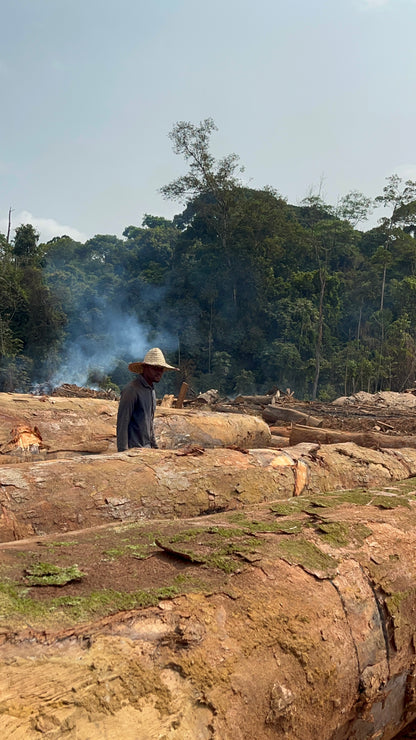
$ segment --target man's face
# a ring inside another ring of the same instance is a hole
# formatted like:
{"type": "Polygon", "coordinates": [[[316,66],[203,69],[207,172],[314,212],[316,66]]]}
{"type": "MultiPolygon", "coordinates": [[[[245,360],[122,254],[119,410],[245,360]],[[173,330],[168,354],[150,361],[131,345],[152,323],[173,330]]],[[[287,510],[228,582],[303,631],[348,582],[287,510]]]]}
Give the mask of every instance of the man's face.
{"type": "Polygon", "coordinates": [[[148,365],[144,364],[143,367],[143,372],[142,374],[145,380],[151,385],[160,381],[162,377],[164,372],[164,368],[159,366],[148,365]]]}

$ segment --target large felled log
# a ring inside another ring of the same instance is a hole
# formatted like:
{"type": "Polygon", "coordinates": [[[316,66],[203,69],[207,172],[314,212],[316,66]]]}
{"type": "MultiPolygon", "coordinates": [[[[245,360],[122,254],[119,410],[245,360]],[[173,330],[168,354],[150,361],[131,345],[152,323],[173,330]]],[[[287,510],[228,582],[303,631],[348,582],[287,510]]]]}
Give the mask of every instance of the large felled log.
{"type": "Polygon", "coordinates": [[[245,453],[232,449],[204,449],[196,447],[189,450],[177,451],[143,449],[108,455],[91,456],[26,464],[0,466],[0,541],[57,531],[67,531],[118,521],[153,518],[171,518],[195,516],[212,511],[237,508],[245,503],[270,500],[299,493],[306,484],[307,464],[296,458],[273,449],[255,450],[245,453]]]}
{"type": "Polygon", "coordinates": [[[381,433],[367,432],[353,432],[338,430],[315,428],[307,426],[297,425],[292,428],[290,435],[290,444],[294,445],[304,442],[316,442],[322,444],[330,444],[346,442],[352,442],[360,446],[376,449],[385,448],[416,448],[416,436],[403,436],[389,435],[381,433]]]}
{"type": "MultiPolygon", "coordinates": [[[[21,394],[4,394],[0,395],[0,464],[8,462],[13,450],[9,444],[19,426],[38,431],[41,438],[43,455],[39,455],[37,459],[61,456],[65,453],[111,453],[116,451],[116,422],[118,405],[116,401],[89,398],[39,397],[21,394]]],[[[212,412],[157,407],[155,421],[156,438],[160,447],[174,449],[191,444],[212,447],[233,445],[244,448],[267,446],[271,438],[270,431],[265,421],[255,416],[236,414],[216,414],[212,412]]],[[[21,450],[17,444],[14,451],[17,455],[21,450]]]]}
{"type": "Polygon", "coordinates": [[[256,416],[228,413],[217,413],[188,409],[184,410],[178,409],[158,408],[155,420],[155,431],[158,444],[161,449],[177,449],[190,444],[202,446],[206,448],[220,447],[233,445],[244,449],[268,446],[271,440],[271,432],[266,422],[256,416]]]}
{"type": "Polygon", "coordinates": [[[40,735],[101,740],[105,737],[134,738],[138,740],[212,738],[216,740],[324,740],[391,740],[416,714],[414,658],[414,630],[416,607],[416,506],[412,492],[405,498],[390,491],[388,509],[377,506],[377,493],[361,502],[335,493],[319,506],[316,497],[304,497],[300,505],[246,507],[237,522],[222,514],[185,522],[150,521],[0,548],[3,573],[10,586],[2,589],[0,668],[1,722],[3,736],[34,740],[40,735]],[[59,571],[76,562],[84,575],[62,587],[34,585],[29,576],[46,560],[59,571]]]}
{"type": "Polygon", "coordinates": [[[91,398],[82,398],[35,396],[22,394],[0,393],[0,450],[9,443],[12,429],[24,424],[30,428],[38,428],[44,446],[50,456],[60,452],[78,452],[95,453],[115,451],[115,430],[118,405],[116,401],[91,398]]]}
{"type": "Polygon", "coordinates": [[[305,412],[300,411],[282,406],[270,404],[263,409],[262,418],[268,423],[274,425],[276,421],[282,421],[291,422],[295,424],[303,424],[308,426],[319,427],[323,425],[323,419],[315,417],[305,412]]]}
{"type": "Polygon", "coordinates": [[[162,519],[195,516],[215,511],[237,509],[243,505],[297,496],[305,490],[318,492],[342,488],[375,485],[406,478],[416,473],[416,450],[375,450],[360,448],[353,444],[319,446],[306,444],[280,450],[270,448],[245,451],[224,448],[208,449],[197,448],[176,451],[143,449],[113,454],[0,466],[0,541],[100,525],[110,522],[154,518],[162,519]]]}

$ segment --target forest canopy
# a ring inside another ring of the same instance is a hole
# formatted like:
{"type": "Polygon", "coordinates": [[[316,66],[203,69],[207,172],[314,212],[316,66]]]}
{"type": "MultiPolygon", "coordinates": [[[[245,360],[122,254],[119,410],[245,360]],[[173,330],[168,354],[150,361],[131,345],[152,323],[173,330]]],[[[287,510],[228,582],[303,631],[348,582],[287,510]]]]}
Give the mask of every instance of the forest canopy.
{"type": "Polygon", "coordinates": [[[165,376],[160,390],[174,392],[183,380],[197,393],[215,387],[225,396],[290,388],[298,398],[329,400],[359,391],[404,390],[415,385],[416,359],[416,183],[391,174],[380,194],[373,199],[358,192],[347,193],[335,206],[324,202],[320,195],[311,194],[297,207],[271,188],[248,188],[241,179],[242,167],[235,153],[216,161],[209,146],[216,124],[208,118],[197,126],[187,122],[176,123],[169,135],[175,152],[185,160],[186,174],[160,188],[163,196],[178,202],[178,213],[172,220],[147,214],[140,225],[127,225],[121,238],[111,235],[97,235],[83,244],[63,235],[43,244],[31,223],[16,227],[13,237],[0,234],[0,391],[29,391],[37,384],[70,382],[119,389],[129,381],[128,362],[139,359],[150,346],[159,346],[182,372],[165,376]],[[370,231],[359,230],[372,208],[382,205],[386,215],[370,231]]]}

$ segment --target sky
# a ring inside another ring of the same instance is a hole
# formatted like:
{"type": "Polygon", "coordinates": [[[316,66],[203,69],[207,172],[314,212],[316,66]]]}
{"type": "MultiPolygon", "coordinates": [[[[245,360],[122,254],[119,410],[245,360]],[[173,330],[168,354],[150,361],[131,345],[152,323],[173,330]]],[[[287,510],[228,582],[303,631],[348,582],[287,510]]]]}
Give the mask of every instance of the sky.
{"type": "Polygon", "coordinates": [[[210,0],[16,0],[2,4],[2,42],[0,48],[0,90],[3,109],[0,122],[0,231],[6,233],[10,207],[13,230],[22,223],[33,223],[43,242],[64,233],[82,242],[98,233],[120,236],[128,225],[141,225],[144,213],[172,218],[183,206],[164,199],[158,190],[188,170],[185,161],[173,152],[168,133],[179,120],[196,124],[211,116],[219,130],[212,136],[212,152],[218,159],[233,152],[239,156],[247,186],[258,188],[270,186],[294,205],[313,192],[332,204],[354,189],[372,198],[380,194],[390,174],[416,180],[415,124],[416,29],[416,0],[210,0]]]}

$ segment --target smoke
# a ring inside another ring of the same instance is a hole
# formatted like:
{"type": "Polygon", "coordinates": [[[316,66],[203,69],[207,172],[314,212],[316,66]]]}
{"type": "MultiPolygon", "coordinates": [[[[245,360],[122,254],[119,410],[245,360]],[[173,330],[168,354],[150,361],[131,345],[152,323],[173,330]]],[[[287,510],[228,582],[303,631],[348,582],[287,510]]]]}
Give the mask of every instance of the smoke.
{"type": "Polygon", "coordinates": [[[171,337],[160,333],[152,334],[149,329],[140,324],[135,316],[123,314],[112,309],[103,310],[102,306],[99,314],[94,316],[93,311],[89,323],[90,332],[70,339],[66,343],[63,354],[64,359],[58,370],[54,372],[49,382],[54,387],[67,383],[86,387],[89,383],[89,376],[93,373],[97,375],[106,376],[121,362],[140,361],[152,346],[160,346],[163,352],[171,351],[175,346],[176,340],[171,337]]]}
{"type": "MultiPolygon", "coordinates": [[[[13,216],[13,222],[19,226],[25,224],[31,224],[40,235],[40,242],[46,242],[53,238],[53,237],[67,235],[76,241],[85,242],[88,238],[85,234],[74,227],[67,225],[61,224],[52,218],[35,216],[28,211],[23,210],[13,216]]],[[[0,218],[0,230],[6,235],[8,226],[8,218],[0,218]]]]}

